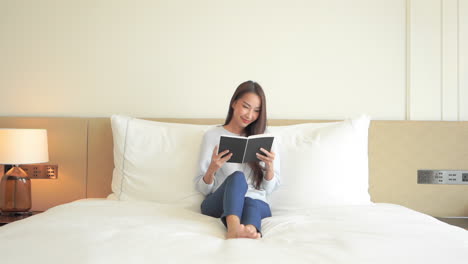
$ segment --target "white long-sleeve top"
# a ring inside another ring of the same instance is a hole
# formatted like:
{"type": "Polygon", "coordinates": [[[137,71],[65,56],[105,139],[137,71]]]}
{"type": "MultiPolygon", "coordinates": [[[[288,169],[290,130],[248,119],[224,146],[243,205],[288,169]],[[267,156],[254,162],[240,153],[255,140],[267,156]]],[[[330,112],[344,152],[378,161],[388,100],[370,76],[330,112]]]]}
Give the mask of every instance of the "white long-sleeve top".
{"type": "MultiPolygon", "coordinates": [[[[247,163],[231,163],[227,162],[215,173],[214,182],[210,184],[205,183],[203,178],[207,171],[210,164],[214,148],[219,144],[220,135],[229,135],[240,136],[227,130],[221,125],[213,128],[206,132],[203,138],[200,154],[198,172],[195,181],[196,187],[198,191],[205,195],[215,192],[220,185],[224,182],[227,177],[236,171],[242,171],[245,175],[248,186],[247,192],[245,196],[254,199],[258,199],[268,203],[268,196],[280,185],[280,177],[279,173],[280,169],[280,158],[278,152],[276,151],[277,147],[276,139],[273,141],[272,152],[275,152],[274,169],[274,177],[268,182],[264,177],[259,190],[255,189],[253,178],[253,171],[247,163]]],[[[260,166],[264,166],[264,162],[260,162],[260,166]]]]}

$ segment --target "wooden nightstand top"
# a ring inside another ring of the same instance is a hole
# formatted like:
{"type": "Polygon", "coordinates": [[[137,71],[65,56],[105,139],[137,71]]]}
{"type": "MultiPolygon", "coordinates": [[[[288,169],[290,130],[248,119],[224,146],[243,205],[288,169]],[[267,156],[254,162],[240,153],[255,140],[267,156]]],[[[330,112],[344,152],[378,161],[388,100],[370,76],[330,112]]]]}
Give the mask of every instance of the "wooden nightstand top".
{"type": "Polygon", "coordinates": [[[459,217],[455,218],[447,217],[437,217],[435,218],[446,223],[460,227],[465,229],[468,230],[468,217],[459,217]]]}
{"type": "Polygon", "coordinates": [[[32,215],[27,215],[15,216],[11,216],[1,215],[0,213],[0,226],[20,220],[24,219],[33,215],[34,215],[44,212],[42,211],[32,211],[32,215]]]}

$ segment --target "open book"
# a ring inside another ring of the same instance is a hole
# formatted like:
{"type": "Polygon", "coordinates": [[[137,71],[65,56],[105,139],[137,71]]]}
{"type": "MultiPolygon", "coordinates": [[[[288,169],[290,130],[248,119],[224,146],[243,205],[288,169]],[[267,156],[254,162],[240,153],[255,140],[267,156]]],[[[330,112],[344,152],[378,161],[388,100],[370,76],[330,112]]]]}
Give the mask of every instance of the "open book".
{"type": "Polygon", "coordinates": [[[227,162],[236,163],[240,163],[260,161],[256,156],[256,153],[261,153],[259,154],[266,155],[259,149],[262,148],[271,151],[272,144],[274,139],[274,136],[267,134],[262,134],[258,135],[253,135],[248,137],[236,136],[230,136],[226,135],[220,136],[220,140],[218,152],[219,154],[225,150],[229,150],[233,155],[227,162]]]}

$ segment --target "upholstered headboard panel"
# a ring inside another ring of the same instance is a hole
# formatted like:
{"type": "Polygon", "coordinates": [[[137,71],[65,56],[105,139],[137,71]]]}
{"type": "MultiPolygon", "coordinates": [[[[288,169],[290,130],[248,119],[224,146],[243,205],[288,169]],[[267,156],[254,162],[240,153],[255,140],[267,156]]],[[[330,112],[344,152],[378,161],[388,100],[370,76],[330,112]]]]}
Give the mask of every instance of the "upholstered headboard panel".
{"type": "MultiPolygon", "coordinates": [[[[421,212],[436,216],[468,216],[468,185],[435,185],[417,184],[417,169],[427,169],[468,170],[468,122],[420,121],[372,121],[369,133],[369,147],[370,193],[373,201],[400,204],[421,212]]],[[[82,198],[105,197],[111,192],[111,182],[113,166],[112,135],[109,118],[46,118],[0,117],[0,127],[12,127],[47,128],[49,135],[49,148],[51,163],[59,165],[59,180],[33,180],[33,210],[43,210],[59,204],[82,198]]],[[[222,122],[218,119],[149,119],[158,121],[203,124],[217,124],[222,122]]],[[[308,122],[324,122],[320,120],[271,120],[269,125],[285,125],[308,122]]]]}

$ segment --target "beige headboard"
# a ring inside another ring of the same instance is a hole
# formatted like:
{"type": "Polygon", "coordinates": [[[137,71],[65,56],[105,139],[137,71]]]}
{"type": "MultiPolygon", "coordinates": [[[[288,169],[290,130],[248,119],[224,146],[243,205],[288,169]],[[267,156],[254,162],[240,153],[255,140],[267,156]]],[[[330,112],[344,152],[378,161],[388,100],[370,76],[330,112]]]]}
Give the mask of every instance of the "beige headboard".
{"type": "MultiPolygon", "coordinates": [[[[468,170],[468,122],[420,121],[372,121],[369,133],[369,148],[370,192],[372,201],[399,204],[435,216],[468,216],[468,185],[439,185],[417,184],[417,169],[428,169],[468,170]]],[[[79,199],[105,197],[111,192],[111,182],[113,166],[112,137],[109,118],[46,118],[0,117],[0,128],[12,127],[21,128],[48,128],[50,163],[59,165],[59,178],[55,180],[33,180],[33,210],[44,210],[53,206],[79,199]]],[[[159,121],[204,124],[217,124],[222,122],[218,119],[149,119],[159,121]]],[[[270,120],[270,125],[284,125],[308,122],[324,122],[320,120],[270,120]]]]}

